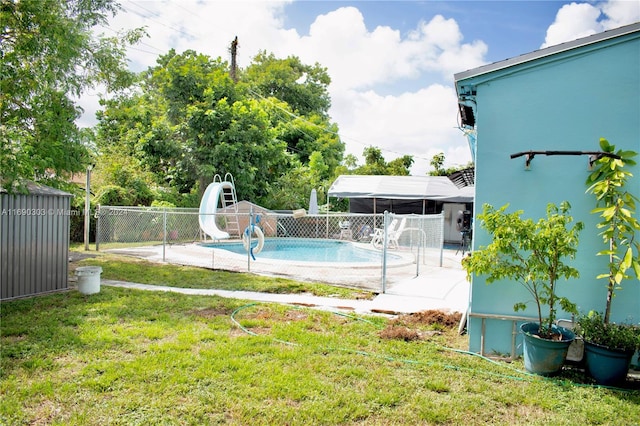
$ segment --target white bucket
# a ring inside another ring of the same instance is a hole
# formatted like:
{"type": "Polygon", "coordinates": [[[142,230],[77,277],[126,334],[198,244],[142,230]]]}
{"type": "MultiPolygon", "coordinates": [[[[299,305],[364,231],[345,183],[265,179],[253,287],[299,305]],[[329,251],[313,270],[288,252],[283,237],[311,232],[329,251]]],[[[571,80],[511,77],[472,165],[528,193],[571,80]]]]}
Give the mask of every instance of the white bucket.
{"type": "Polygon", "coordinates": [[[82,266],[84,267],[79,267],[75,270],[75,274],[78,278],[77,285],[79,292],[83,294],[92,294],[100,292],[100,276],[102,271],[101,267],[95,266],[82,266]]]}

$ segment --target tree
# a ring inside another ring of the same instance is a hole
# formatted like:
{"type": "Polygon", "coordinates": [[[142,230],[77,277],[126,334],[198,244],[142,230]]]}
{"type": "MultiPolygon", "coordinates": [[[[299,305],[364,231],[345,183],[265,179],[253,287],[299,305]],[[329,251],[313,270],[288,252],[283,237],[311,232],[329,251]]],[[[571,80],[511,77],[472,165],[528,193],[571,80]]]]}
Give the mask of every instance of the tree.
{"type": "Polygon", "coordinates": [[[442,167],[444,163],[445,159],[444,153],[440,152],[431,158],[430,165],[435,169],[427,174],[433,176],[449,176],[456,172],[467,169],[474,168],[474,162],[469,162],[463,166],[455,166],[447,168],[446,169],[442,167]]]}
{"type": "Polygon", "coordinates": [[[83,170],[90,159],[82,132],[75,123],[81,112],[75,101],[85,90],[103,83],[108,91],[116,91],[130,85],[133,75],[126,70],[125,45],[135,43],[142,35],[142,30],[134,30],[117,37],[93,36],[92,27],[106,23],[107,14],[116,14],[119,6],[112,0],[91,1],[79,0],[54,1],[22,0],[3,0],[0,9],[1,26],[0,33],[0,123],[0,179],[9,190],[22,179],[58,179],[67,173],[83,170]]]}
{"type": "Polygon", "coordinates": [[[97,144],[101,154],[110,156],[116,153],[125,152],[138,159],[140,167],[139,172],[150,172],[154,174],[156,184],[161,186],[168,185],[178,194],[188,194],[199,180],[201,191],[214,176],[202,176],[198,174],[198,163],[203,158],[193,155],[193,132],[190,126],[201,111],[210,109],[212,105],[223,99],[226,105],[238,99],[234,85],[229,77],[227,64],[219,59],[215,60],[191,50],[178,54],[173,49],[158,58],[157,65],[141,73],[136,89],[130,93],[103,103],[106,109],[98,113],[97,144]]]}
{"type": "Polygon", "coordinates": [[[402,176],[406,176],[410,174],[410,169],[414,161],[411,155],[405,155],[395,159],[391,161],[387,164],[387,174],[391,175],[402,176]]]}
{"type": "Polygon", "coordinates": [[[442,167],[444,163],[445,157],[444,153],[440,152],[432,157],[430,164],[434,169],[433,171],[429,173],[432,176],[440,176],[444,175],[445,171],[442,167]]]}
{"type": "Polygon", "coordinates": [[[251,100],[237,101],[231,105],[224,98],[204,109],[193,109],[188,118],[186,147],[191,153],[194,160],[196,173],[199,177],[202,185],[211,181],[216,173],[223,175],[229,172],[233,174],[239,198],[255,200],[268,193],[270,182],[285,171],[288,163],[284,143],[275,138],[273,129],[269,125],[269,120],[262,106],[263,101],[251,100]]]}
{"type": "Polygon", "coordinates": [[[363,154],[365,158],[365,165],[384,165],[385,161],[381,151],[379,148],[371,146],[364,149],[363,154]]]}
{"type": "Polygon", "coordinates": [[[161,99],[168,109],[167,114],[169,121],[173,124],[178,124],[185,118],[189,107],[213,100],[227,99],[227,102],[232,103],[239,99],[235,85],[229,75],[229,67],[227,63],[219,58],[214,60],[206,55],[190,50],[177,54],[173,48],[167,54],[159,57],[157,61],[158,65],[147,70],[143,75],[143,85],[144,93],[161,99]]]}
{"type": "Polygon", "coordinates": [[[313,115],[309,117],[302,117],[291,120],[285,117],[275,123],[277,127],[277,138],[287,143],[287,151],[299,160],[303,164],[309,164],[313,152],[319,152],[322,156],[325,163],[328,167],[328,171],[332,171],[339,165],[342,160],[344,152],[344,145],[337,134],[337,126],[328,122],[329,120],[318,115],[313,115]]]}
{"type": "MultiPolygon", "coordinates": [[[[136,158],[139,169],[129,168],[135,173],[154,173],[157,186],[169,186],[180,194],[188,194],[197,186],[202,193],[215,174],[233,173],[239,198],[251,200],[271,208],[290,209],[292,204],[278,204],[277,200],[287,203],[295,200],[296,204],[308,196],[311,185],[325,186],[342,160],[344,146],[337,134],[337,126],[330,123],[322,110],[313,111],[307,116],[298,115],[283,99],[259,95],[252,89],[254,83],[241,73],[241,83],[233,84],[227,62],[190,51],[179,54],[172,50],[158,59],[157,65],[141,74],[137,89],[128,94],[105,103],[105,110],[100,114],[97,129],[97,146],[103,154],[111,153],[115,159],[120,152],[136,158]],[[295,182],[300,187],[280,186],[281,181],[295,182]],[[284,191],[294,191],[298,194],[294,197],[284,191]]],[[[296,93],[310,102],[315,92],[297,81],[286,81],[282,86],[288,89],[276,92],[281,95],[297,85],[296,93]]],[[[269,65],[287,65],[282,69],[287,70],[291,63],[306,69],[297,59],[281,62],[270,56],[269,65]]],[[[259,80],[262,67],[254,67],[250,75],[259,80]]]]}
{"type": "Polygon", "coordinates": [[[329,122],[328,111],[331,104],[328,89],[330,78],[326,70],[317,63],[313,65],[303,64],[297,56],[291,56],[285,59],[280,59],[263,51],[254,57],[252,63],[241,76],[240,90],[246,90],[248,96],[270,101],[275,107],[268,111],[274,125],[277,129],[277,138],[287,143],[287,151],[304,166],[308,165],[314,152],[320,153],[327,168],[327,175],[332,177],[334,171],[341,163],[344,152],[344,145],[338,135],[337,124],[329,122]]]}
{"type": "Polygon", "coordinates": [[[288,104],[293,112],[298,115],[309,116],[316,114],[326,119],[331,104],[328,92],[328,87],[331,81],[326,68],[321,67],[318,63],[312,66],[303,64],[297,56],[291,56],[285,59],[278,59],[272,54],[263,51],[254,57],[252,63],[246,70],[241,80],[248,86],[250,92],[264,98],[274,97],[288,104]]]}
{"type": "MultiPolygon", "coordinates": [[[[558,305],[567,313],[577,313],[576,305],[567,298],[559,295],[557,285],[561,279],[579,278],[579,271],[572,264],[578,250],[579,234],[584,226],[582,222],[573,222],[573,217],[569,215],[571,205],[565,201],[558,206],[552,203],[547,204],[546,218],[541,218],[536,221],[530,218],[523,218],[524,210],[507,213],[508,203],[497,210],[489,204],[483,204],[482,212],[478,217],[481,226],[493,239],[487,246],[482,246],[463,259],[462,265],[470,279],[472,274],[486,276],[486,283],[505,281],[521,285],[535,303],[540,330],[538,335],[549,340],[555,332],[551,330],[555,323],[558,305]]],[[[514,304],[514,311],[525,310],[529,299],[514,304]]]]}
{"type": "Polygon", "coordinates": [[[594,169],[587,179],[588,191],[596,197],[596,207],[591,212],[599,215],[600,221],[597,226],[606,248],[596,254],[608,257],[606,273],[598,274],[597,278],[605,279],[607,292],[603,322],[609,325],[613,299],[617,290],[621,289],[623,280],[632,278],[631,270],[640,281],[640,243],[637,239],[640,228],[640,221],[635,217],[636,211],[636,204],[639,200],[637,196],[633,194],[627,185],[634,176],[626,168],[636,164],[634,158],[639,154],[634,151],[617,150],[606,138],[600,138],[600,147],[602,151],[618,157],[604,156],[597,161],[594,169]]]}
{"type": "Polygon", "coordinates": [[[414,161],[412,156],[406,155],[395,159],[387,163],[383,157],[381,149],[370,145],[363,150],[363,155],[365,158],[365,164],[358,167],[354,165],[355,157],[352,156],[347,158],[352,167],[348,168],[350,173],[361,175],[394,175],[403,176],[410,175],[410,169],[414,161]]]}

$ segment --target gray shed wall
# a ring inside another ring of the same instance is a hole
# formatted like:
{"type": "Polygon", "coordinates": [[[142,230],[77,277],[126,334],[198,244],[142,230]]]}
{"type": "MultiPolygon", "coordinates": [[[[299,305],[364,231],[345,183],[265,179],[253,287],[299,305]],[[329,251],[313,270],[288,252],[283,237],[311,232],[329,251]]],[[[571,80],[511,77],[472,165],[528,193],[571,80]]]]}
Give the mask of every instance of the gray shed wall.
{"type": "Polygon", "coordinates": [[[59,192],[56,194],[10,195],[6,193],[0,193],[0,300],[4,300],[68,289],[68,261],[71,195],[59,192]]]}

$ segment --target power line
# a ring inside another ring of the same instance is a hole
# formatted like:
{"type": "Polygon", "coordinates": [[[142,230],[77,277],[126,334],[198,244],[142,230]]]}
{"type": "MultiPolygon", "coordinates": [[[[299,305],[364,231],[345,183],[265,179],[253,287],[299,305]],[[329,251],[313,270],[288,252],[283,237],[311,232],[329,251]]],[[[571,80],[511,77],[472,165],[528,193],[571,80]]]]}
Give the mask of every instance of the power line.
{"type": "MultiPolygon", "coordinates": [[[[171,29],[180,33],[192,39],[196,38],[195,36],[183,30],[164,23],[155,19],[150,18],[140,13],[130,9],[123,7],[126,11],[133,13],[142,18],[147,19],[165,27],[171,29]]],[[[146,8],[132,1],[129,2],[129,3],[149,13],[153,16],[160,17],[161,15],[146,8]]]]}
{"type": "Polygon", "coordinates": [[[157,56],[159,55],[158,53],[145,50],[141,49],[131,46],[130,46],[127,48],[134,50],[145,53],[157,56]]]}
{"type": "Polygon", "coordinates": [[[186,8],[181,4],[179,2],[174,4],[174,5],[178,7],[197,18],[202,20],[204,23],[204,19],[202,17],[202,15],[197,14],[186,8]]]}
{"type": "MultiPolygon", "coordinates": [[[[158,51],[160,53],[151,52],[130,46],[127,47],[130,48],[134,50],[137,50],[142,52],[156,55],[164,53],[164,51],[163,50],[149,44],[142,41],[137,41],[136,45],[137,44],[140,44],[146,46],[150,48],[158,51]]],[[[108,30],[118,35],[121,34],[116,30],[110,27],[111,26],[100,25],[101,28],[108,30]]]]}

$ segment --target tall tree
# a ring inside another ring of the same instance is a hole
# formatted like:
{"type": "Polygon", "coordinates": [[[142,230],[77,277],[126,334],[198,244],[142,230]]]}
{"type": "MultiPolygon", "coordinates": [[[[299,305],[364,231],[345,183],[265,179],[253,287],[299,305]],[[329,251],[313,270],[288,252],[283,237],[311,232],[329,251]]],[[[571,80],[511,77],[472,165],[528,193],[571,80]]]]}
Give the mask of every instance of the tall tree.
{"type": "Polygon", "coordinates": [[[141,172],[155,172],[157,185],[168,184],[180,193],[189,193],[197,183],[201,193],[216,174],[232,173],[235,179],[239,198],[256,200],[269,194],[271,180],[285,172],[289,166],[285,143],[277,138],[276,124],[269,113],[272,109],[287,110],[288,106],[276,99],[255,99],[245,96],[231,80],[227,63],[189,50],[180,54],[171,51],[158,59],[158,65],[143,73],[139,91],[106,104],[107,108],[99,115],[98,146],[102,153],[114,152],[131,152],[139,161],[141,172]]]}
{"type": "Polygon", "coordinates": [[[142,30],[133,30],[116,37],[95,36],[91,30],[97,25],[106,23],[107,15],[118,13],[118,4],[111,0],[88,1],[84,0],[2,0],[0,7],[0,125],[0,179],[5,187],[11,189],[16,181],[23,179],[37,179],[55,178],[84,169],[89,157],[83,133],[74,122],[82,112],[75,100],[87,89],[103,83],[110,92],[128,86],[132,81],[132,74],[126,70],[125,47],[137,41],[142,35],[142,30]]]}
{"type": "Polygon", "coordinates": [[[284,172],[288,165],[284,143],[276,139],[260,100],[243,100],[230,104],[224,98],[201,109],[193,108],[188,118],[187,148],[192,154],[197,175],[201,183],[201,187],[212,180],[215,174],[232,173],[235,179],[238,196],[242,199],[258,200],[269,192],[269,182],[284,172]]]}
{"type": "Polygon", "coordinates": [[[226,98],[229,103],[235,102],[238,98],[235,85],[229,74],[229,67],[227,63],[219,58],[213,59],[206,55],[190,50],[177,54],[173,48],[167,54],[159,57],[157,61],[157,66],[150,68],[143,74],[144,94],[161,97],[166,103],[168,119],[174,124],[182,122],[187,114],[187,109],[194,105],[201,105],[205,102],[226,98]]]}
{"type": "Polygon", "coordinates": [[[278,134],[278,138],[286,142],[288,151],[299,160],[303,164],[308,164],[314,152],[319,152],[322,156],[330,171],[334,169],[340,164],[344,151],[344,146],[337,133],[337,125],[329,123],[328,119],[322,117],[318,115],[310,115],[312,116],[292,119],[289,117],[282,117],[282,120],[277,123],[278,134]]]}
{"type": "MultiPolygon", "coordinates": [[[[182,194],[190,193],[195,185],[202,191],[215,175],[230,172],[234,176],[239,197],[257,202],[269,208],[291,208],[290,202],[299,203],[308,196],[310,188],[328,186],[328,181],[342,160],[344,145],[337,134],[337,126],[329,122],[326,112],[328,104],[326,71],[318,66],[309,67],[300,63],[299,59],[276,60],[272,55],[258,55],[258,65],[251,64],[248,71],[239,73],[240,82],[235,84],[229,74],[229,65],[219,58],[215,60],[191,50],[178,54],[172,50],[157,59],[157,65],[140,74],[139,89],[105,103],[105,110],[99,114],[97,130],[97,146],[106,158],[101,162],[108,163],[125,152],[137,159],[127,163],[130,171],[142,175],[151,171],[156,177],[156,186],[168,186],[182,194]],[[260,93],[265,88],[261,84],[276,79],[278,91],[260,93]]],[[[120,170],[105,163],[107,170],[120,170]]]]}
{"type": "Polygon", "coordinates": [[[248,85],[251,92],[265,98],[272,97],[276,98],[287,103],[295,114],[307,116],[316,114],[326,118],[331,104],[328,92],[328,87],[331,81],[326,68],[322,67],[317,63],[312,66],[303,64],[297,56],[291,56],[285,59],[279,59],[274,56],[263,51],[254,57],[252,63],[246,70],[242,80],[248,85]]]}

